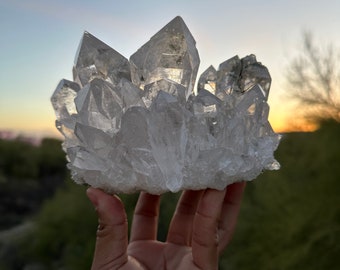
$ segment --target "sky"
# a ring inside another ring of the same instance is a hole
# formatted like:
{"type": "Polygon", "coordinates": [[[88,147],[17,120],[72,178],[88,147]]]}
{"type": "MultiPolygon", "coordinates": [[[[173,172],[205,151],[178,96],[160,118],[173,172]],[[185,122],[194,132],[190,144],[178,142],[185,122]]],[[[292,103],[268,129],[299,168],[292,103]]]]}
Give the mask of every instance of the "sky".
{"type": "Polygon", "coordinates": [[[82,35],[85,30],[91,33],[128,58],[166,24],[178,15],[182,17],[195,38],[201,61],[198,76],[212,64],[216,69],[220,63],[236,55],[243,57],[250,54],[256,54],[257,60],[269,68],[272,78],[272,83],[269,101],[270,109],[270,121],[275,131],[282,132],[290,129],[295,113],[294,108],[286,97],[286,72],[290,60],[299,53],[303,31],[311,31],[318,42],[338,44],[340,40],[339,32],[340,26],[340,1],[334,0],[323,1],[315,0],[253,0],[203,0],[178,0],[164,1],[156,0],[142,1],[122,0],[118,1],[60,0],[56,1],[46,0],[0,0],[0,130],[9,130],[22,133],[43,136],[59,136],[54,125],[55,116],[49,100],[61,78],[72,79],[72,68],[76,52],[82,35]]]}

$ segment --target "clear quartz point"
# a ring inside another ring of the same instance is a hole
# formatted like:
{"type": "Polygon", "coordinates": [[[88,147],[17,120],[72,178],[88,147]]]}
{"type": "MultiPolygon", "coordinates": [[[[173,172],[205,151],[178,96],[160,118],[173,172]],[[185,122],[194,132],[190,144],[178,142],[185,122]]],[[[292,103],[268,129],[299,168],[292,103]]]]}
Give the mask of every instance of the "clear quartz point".
{"type": "Polygon", "coordinates": [[[271,83],[271,77],[267,68],[260,63],[256,61],[256,57],[254,55],[250,55],[242,59],[242,63],[243,67],[241,76],[240,81],[240,86],[243,91],[246,91],[256,85],[260,85],[262,90],[263,91],[266,98],[267,99],[268,99],[269,91],[271,83]]]}
{"type": "Polygon", "coordinates": [[[158,32],[152,38],[135,53],[130,57],[132,82],[143,89],[145,85],[164,79],[168,79],[184,86],[187,90],[186,97],[192,93],[200,61],[199,58],[198,52],[195,46],[195,41],[189,30],[181,17],[176,17],[158,32]]]}
{"type": "Polygon", "coordinates": [[[123,78],[130,80],[130,69],[128,60],[116,51],[89,33],[84,31],[84,33],[76,55],[73,73],[74,80],[83,86],[90,82],[93,78],[100,78],[109,82],[115,85],[123,78]]]}
{"type": "Polygon", "coordinates": [[[226,94],[230,94],[234,91],[240,91],[238,83],[238,80],[240,76],[242,68],[241,61],[238,56],[233,56],[235,57],[231,58],[220,64],[219,68],[217,72],[216,91],[216,96],[220,97],[222,99],[224,98],[226,94]]]}
{"type": "Polygon", "coordinates": [[[144,101],[148,108],[152,104],[153,100],[157,97],[158,93],[161,91],[168,93],[171,95],[176,97],[181,104],[185,104],[186,100],[186,88],[182,85],[166,79],[161,79],[161,80],[148,84],[144,87],[144,101]]]}
{"type": "Polygon", "coordinates": [[[123,109],[123,100],[120,91],[115,87],[106,81],[99,79],[95,79],[80,90],[75,100],[75,102],[78,114],[78,119],[79,123],[100,129],[109,134],[111,134],[118,131],[120,127],[120,120],[123,109]]]}
{"type": "Polygon", "coordinates": [[[76,107],[74,101],[77,95],[80,90],[80,86],[75,82],[70,81],[63,78],[59,83],[54,92],[51,98],[51,102],[55,112],[56,116],[56,126],[59,131],[65,138],[63,145],[63,149],[65,150],[69,147],[77,146],[77,139],[74,133],[75,123],[76,125],[77,114],[76,107]]]}
{"type": "Polygon", "coordinates": [[[174,192],[187,189],[195,190],[208,188],[221,189],[234,182],[254,180],[263,170],[278,170],[280,166],[273,154],[279,144],[280,136],[274,132],[268,120],[269,106],[267,102],[271,81],[267,68],[257,61],[253,54],[242,58],[235,56],[221,63],[217,71],[212,65],[199,76],[196,96],[193,89],[199,64],[199,58],[194,39],[181,17],[176,17],[158,32],[144,45],[131,56],[129,61],[107,45],[89,33],[85,32],[78,50],[74,67],[74,81],[62,80],[58,85],[51,98],[52,105],[55,111],[57,128],[65,137],[63,148],[67,154],[68,166],[75,182],[100,188],[110,193],[132,193],[142,190],[154,194],[159,194],[169,191],[174,192]]]}
{"type": "Polygon", "coordinates": [[[56,114],[56,119],[60,121],[65,120],[71,116],[72,115],[77,113],[74,101],[78,91],[80,90],[80,86],[77,83],[64,79],[62,80],[61,80],[54,92],[51,98],[51,102],[56,114]]]}
{"type": "Polygon", "coordinates": [[[200,77],[198,83],[198,92],[204,89],[212,93],[213,94],[215,94],[216,90],[216,87],[217,73],[216,69],[211,65],[208,69],[203,72],[200,77]]]}

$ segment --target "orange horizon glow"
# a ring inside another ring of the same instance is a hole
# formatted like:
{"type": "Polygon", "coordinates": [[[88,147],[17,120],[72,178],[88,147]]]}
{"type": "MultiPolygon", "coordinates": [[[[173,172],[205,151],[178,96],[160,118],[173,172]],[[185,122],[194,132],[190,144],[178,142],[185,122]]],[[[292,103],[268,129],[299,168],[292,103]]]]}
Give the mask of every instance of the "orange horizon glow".
{"type": "Polygon", "coordinates": [[[313,132],[318,129],[318,125],[316,124],[311,123],[302,120],[298,121],[295,119],[293,122],[289,121],[283,117],[275,116],[277,117],[269,117],[269,121],[273,129],[276,133],[280,133],[301,132],[313,132]]]}

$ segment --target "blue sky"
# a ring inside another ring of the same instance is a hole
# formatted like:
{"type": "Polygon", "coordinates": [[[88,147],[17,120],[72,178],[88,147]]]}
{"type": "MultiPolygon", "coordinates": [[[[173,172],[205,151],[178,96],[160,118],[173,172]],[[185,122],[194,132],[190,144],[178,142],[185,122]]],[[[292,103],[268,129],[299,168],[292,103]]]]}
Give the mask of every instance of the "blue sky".
{"type": "Polygon", "coordinates": [[[283,100],[285,85],[285,71],[290,59],[297,54],[303,30],[310,30],[318,41],[337,45],[339,41],[340,17],[340,1],[332,0],[327,1],[309,0],[294,1],[290,0],[282,1],[246,0],[230,1],[226,0],[196,1],[175,0],[169,1],[135,1],[129,0],[113,1],[80,1],[4,0],[0,1],[0,128],[29,133],[56,134],[54,126],[54,114],[49,100],[59,80],[63,78],[70,79],[75,54],[83,31],[87,30],[128,58],[154,34],[168,22],[178,15],[182,16],[196,40],[201,60],[200,75],[211,63],[216,67],[225,60],[237,54],[242,57],[253,52],[261,62],[269,68],[273,80],[270,97],[271,112],[270,119],[275,129],[279,130],[294,117],[294,111],[288,110],[289,102],[283,100]]]}

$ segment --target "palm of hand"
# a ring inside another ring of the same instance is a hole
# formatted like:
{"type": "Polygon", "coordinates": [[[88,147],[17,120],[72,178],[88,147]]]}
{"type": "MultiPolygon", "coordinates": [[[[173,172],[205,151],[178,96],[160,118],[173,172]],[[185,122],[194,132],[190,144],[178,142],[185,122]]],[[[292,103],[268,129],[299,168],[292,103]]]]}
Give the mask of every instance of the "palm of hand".
{"type": "Polygon", "coordinates": [[[180,246],[170,243],[165,243],[146,241],[140,241],[133,243],[129,246],[128,251],[129,254],[128,261],[121,269],[130,269],[128,270],[137,269],[180,269],[186,270],[189,269],[200,269],[194,264],[193,260],[191,247],[180,246]]]}
{"type": "Polygon", "coordinates": [[[170,225],[166,242],[160,242],[156,240],[159,209],[160,196],[142,193],[137,203],[131,228],[130,244],[128,241],[128,229],[126,216],[123,204],[118,197],[108,195],[99,190],[90,188],[87,195],[96,207],[99,218],[99,227],[97,233],[96,249],[92,267],[92,270],[117,269],[127,270],[140,269],[218,269],[218,254],[224,249],[229,242],[235,226],[245,183],[237,183],[229,186],[227,190],[219,191],[210,189],[203,191],[183,191],[170,225]]]}

